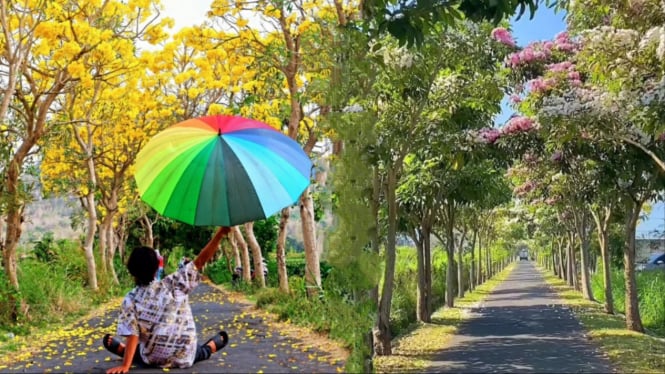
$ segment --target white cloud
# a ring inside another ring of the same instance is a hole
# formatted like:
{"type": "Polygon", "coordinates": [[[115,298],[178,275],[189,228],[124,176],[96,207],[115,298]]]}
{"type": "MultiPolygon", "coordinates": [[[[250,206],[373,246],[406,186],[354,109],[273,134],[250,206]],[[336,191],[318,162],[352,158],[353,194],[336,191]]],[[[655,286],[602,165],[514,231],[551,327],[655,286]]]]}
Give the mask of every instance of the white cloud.
{"type": "Polygon", "coordinates": [[[164,10],[161,16],[171,18],[175,20],[175,25],[172,31],[173,33],[182,28],[199,24],[206,20],[206,15],[212,3],[212,0],[160,0],[164,7],[164,10]]]}

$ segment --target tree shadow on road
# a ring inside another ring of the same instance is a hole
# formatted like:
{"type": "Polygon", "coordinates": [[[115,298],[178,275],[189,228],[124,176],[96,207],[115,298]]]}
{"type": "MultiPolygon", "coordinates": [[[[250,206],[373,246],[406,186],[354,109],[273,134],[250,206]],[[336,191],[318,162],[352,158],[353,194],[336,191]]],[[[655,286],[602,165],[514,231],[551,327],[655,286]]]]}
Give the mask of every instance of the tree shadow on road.
{"type": "Polygon", "coordinates": [[[427,371],[480,373],[489,372],[550,372],[554,373],[567,372],[590,372],[605,373],[611,370],[608,362],[594,345],[589,343],[580,324],[572,315],[570,309],[557,305],[519,306],[483,307],[472,310],[472,318],[464,322],[459,328],[451,345],[431,357],[433,364],[427,371]]]}

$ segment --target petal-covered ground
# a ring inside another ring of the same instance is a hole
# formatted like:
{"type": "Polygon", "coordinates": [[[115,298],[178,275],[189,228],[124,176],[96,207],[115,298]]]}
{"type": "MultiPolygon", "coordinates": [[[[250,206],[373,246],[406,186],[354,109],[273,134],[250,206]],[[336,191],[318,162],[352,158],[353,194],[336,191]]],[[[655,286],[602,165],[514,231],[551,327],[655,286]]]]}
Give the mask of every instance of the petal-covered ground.
{"type": "MultiPolygon", "coordinates": [[[[215,373],[228,372],[257,373],[300,372],[315,373],[343,371],[347,353],[336,344],[304,329],[288,324],[278,322],[268,313],[255,309],[240,298],[206,283],[201,283],[191,295],[190,300],[197,327],[199,342],[204,342],[220,330],[226,330],[230,337],[229,345],[206,361],[200,362],[188,369],[159,369],[133,368],[131,372],[215,373]]],[[[121,364],[120,358],[107,351],[100,342],[105,333],[115,334],[115,324],[121,300],[117,300],[74,324],[42,336],[35,336],[31,345],[24,343],[21,349],[0,359],[0,373],[53,372],[99,373],[121,364]]]]}

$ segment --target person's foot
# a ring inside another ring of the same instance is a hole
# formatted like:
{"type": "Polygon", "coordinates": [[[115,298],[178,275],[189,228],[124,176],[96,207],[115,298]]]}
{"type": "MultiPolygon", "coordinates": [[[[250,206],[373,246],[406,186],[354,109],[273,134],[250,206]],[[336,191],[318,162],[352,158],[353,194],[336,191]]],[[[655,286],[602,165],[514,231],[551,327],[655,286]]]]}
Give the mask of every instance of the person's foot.
{"type": "Polygon", "coordinates": [[[121,342],[109,334],[106,334],[103,338],[103,346],[109,351],[117,355],[122,357],[124,354],[125,345],[121,342]]]}
{"type": "Polygon", "coordinates": [[[218,334],[208,340],[206,343],[211,349],[211,352],[214,353],[220,350],[225,347],[228,343],[229,339],[228,334],[224,331],[220,331],[218,334]]]}

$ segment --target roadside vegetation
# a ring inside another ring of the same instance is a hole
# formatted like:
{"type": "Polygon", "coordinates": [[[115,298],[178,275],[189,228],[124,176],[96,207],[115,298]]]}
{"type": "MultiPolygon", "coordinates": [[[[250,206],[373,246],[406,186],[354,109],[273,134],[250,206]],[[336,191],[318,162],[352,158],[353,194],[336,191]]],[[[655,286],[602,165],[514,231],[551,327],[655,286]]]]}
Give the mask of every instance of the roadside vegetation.
{"type": "MultiPolygon", "coordinates": [[[[649,333],[665,338],[665,271],[645,271],[637,273],[636,278],[640,314],[645,328],[649,333]]],[[[625,283],[623,280],[623,271],[616,269],[612,269],[612,284],[614,285],[612,291],[614,310],[618,313],[625,314],[625,283]]],[[[605,303],[605,297],[602,274],[597,273],[592,276],[592,289],[595,300],[601,303],[605,303]]]]}

